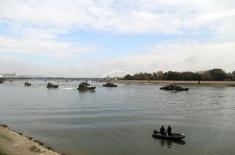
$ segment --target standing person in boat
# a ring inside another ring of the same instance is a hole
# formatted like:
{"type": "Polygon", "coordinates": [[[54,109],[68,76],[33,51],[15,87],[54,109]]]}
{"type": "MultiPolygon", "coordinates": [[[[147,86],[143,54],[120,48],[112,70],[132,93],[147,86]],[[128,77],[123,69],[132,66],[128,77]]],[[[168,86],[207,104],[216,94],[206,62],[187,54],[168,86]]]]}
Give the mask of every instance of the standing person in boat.
{"type": "Polygon", "coordinates": [[[168,135],[172,135],[170,124],[167,129],[167,133],[168,135]]]}
{"type": "Polygon", "coordinates": [[[163,135],[166,135],[166,131],[163,125],[162,126],[160,129],[160,133],[163,135]]]}

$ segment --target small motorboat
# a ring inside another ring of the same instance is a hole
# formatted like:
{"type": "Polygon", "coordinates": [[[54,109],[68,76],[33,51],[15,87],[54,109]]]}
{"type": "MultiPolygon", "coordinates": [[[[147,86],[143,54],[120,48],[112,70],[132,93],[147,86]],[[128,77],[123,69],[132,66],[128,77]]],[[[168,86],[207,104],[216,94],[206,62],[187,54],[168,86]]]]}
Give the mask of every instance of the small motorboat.
{"type": "Polygon", "coordinates": [[[188,91],[189,89],[190,88],[185,88],[177,85],[175,84],[171,84],[160,88],[162,90],[173,91],[171,90],[180,91],[188,91]]]}
{"type": "Polygon", "coordinates": [[[50,82],[47,84],[47,88],[58,88],[59,86],[60,85],[56,85],[50,82]]]}
{"type": "Polygon", "coordinates": [[[26,82],[25,81],[24,86],[28,87],[32,85],[30,84],[32,83],[26,82]]]}
{"type": "Polygon", "coordinates": [[[161,139],[176,140],[181,140],[185,138],[185,135],[182,133],[172,133],[171,135],[165,134],[167,135],[164,135],[159,132],[155,130],[154,129],[154,134],[153,132],[152,137],[161,139]]]}
{"type": "Polygon", "coordinates": [[[117,87],[117,85],[112,83],[107,83],[102,85],[105,87],[117,87]]]}
{"type": "Polygon", "coordinates": [[[92,91],[93,91],[97,88],[93,86],[88,86],[91,84],[85,83],[80,83],[78,88],[76,88],[80,91],[89,91],[87,90],[92,91]]]}
{"type": "Polygon", "coordinates": [[[4,79],[0,79],[0,84],[3,84],[4,83],[4,79]]]}

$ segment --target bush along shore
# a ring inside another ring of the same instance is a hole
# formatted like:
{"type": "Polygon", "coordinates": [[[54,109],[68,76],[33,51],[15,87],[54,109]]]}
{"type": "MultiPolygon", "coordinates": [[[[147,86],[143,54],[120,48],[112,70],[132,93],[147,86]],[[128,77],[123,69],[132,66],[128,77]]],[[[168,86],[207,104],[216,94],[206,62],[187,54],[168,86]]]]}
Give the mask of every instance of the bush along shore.
{"type": "Polygon", "coordinates": [[[200,81],[235,81],[235,71],[231,72],[232,73],[227,73],[222,69],[214,69],[210,70],[197,72],[180,72],[170,71],[166,72],[160,71],[152,73],[137,73],[133,75],[128,74],[123,78],[120,79],[122,80],[169,80],[188,81],[198,81],[200,85],[200,81]]]}
{"type": "Polygon", "coordinates": [[[50,155],[65,155],[65,153],[59,153],[53,150],[50,146],[46,146],[40,141],[31,137],[27,137],[22,134],[22,133],[15,131],[9,128],[8,126],[4,124],[0,124],[0,155],[33,155],[37,154],[50,155]]]}

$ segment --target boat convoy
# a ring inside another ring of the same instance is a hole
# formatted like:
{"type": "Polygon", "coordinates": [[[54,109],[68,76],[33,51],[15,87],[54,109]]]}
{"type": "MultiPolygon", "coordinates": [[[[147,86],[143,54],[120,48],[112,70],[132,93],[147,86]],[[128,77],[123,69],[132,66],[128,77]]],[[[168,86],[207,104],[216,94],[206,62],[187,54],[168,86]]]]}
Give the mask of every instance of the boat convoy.
{"type": "MultiPolygon", "coordinates": [[[[90,84],[86,82],[81,82],[78,87],[77,90],[82,91],[93,91],[97,88],[94,86],[90,86],[90,84]]],[[[54,84],[50,82],[48,82],[46,87],[49,88],[57,88],[60,86],[55,84],[54,84]]],[[[102,85],[104,87],[117,87],[117,85],[112,83],[107,83],[102,85]]],[[[25,81],[24,86],[28,87],[32,85],[31,83],[27,82],[26,83],[25,81]]]]}
{"type": "MultiPolygon", "coordinates": [[[[188,91],[189,89],[190,88],[186,88],[176,85],[178,84],[172,83],[174,84],[165,85],[167,86],[160,87],[160,90],[173,91],[188,91]]],[[[82,91],[93,91],[97,88],[94,86],[89,86],[91,85],[87,82],[81,82],[78,87],[77,90],[82,91]]],[[[111,88],[113,87],[117,87],[117,85],[113,83],[109,82],[106,83],[101,86],[105,87],[109,87],[111,88]]],[[[53,82],[48,82],[46,87],[49,88],[58,88],[59,86],[59,85],[51,83],[53,82]]],[[[25,82],[24,85],[26,87],[28,87],[32,85],[31,83],[27,82],[25,82]]],[[[0,79],[0,84],[3,84],[4,82],[4,80],[0,79]]]]}
{"type": "MultiPolygon", "coordinates": [[[[185,88],[177,85],[177,84],[174,83],[172,84],[161,87],[160,86],[160,90],[173,91],[185,91],[189,90],[189,88],[185,88]]],[[[95,86],[91,86],[88,82],[81,82],[78,87],[77,90],[83,92],[88,91],[92,91],[94,92],[96,88],[95,86]]],[[[111,88],[113,87],[117,87],[117,85],[113,83],[109,82],[106,83],[101,86],[105,87],[109,87],[111,88]]],[[[50,82],[48,82],[46,87],[50,89],[51,88],[57,88],[60,86],[55,84],[54,84],[50,82]]],[[[28,87],[32,85],[31,83],[27,82],[25,82],[24,85],[26,87],[28,87]]],[[[0,81],[1,82],[3,83],[3,81],[0,81]]]]}
{"type": "MultiPolygon", "coordinates": [[[[78,87],[77,90],[82,91],[95,91],[96,87],[95,86],[91,86],[88,82],[81,82],[78,87]]],[[[50,82],[48,82],[46,87],[49,88],[57,88],[60,86],[55,84],[54,84],[50,82]]],[[[117,85],[109,82],[102,85],[104,87],[117,87],[117,85]]],[[[24,85],[26,87],[28,87],[32,85],[31,83],[27,82],[25,82],[24,85]]]]}

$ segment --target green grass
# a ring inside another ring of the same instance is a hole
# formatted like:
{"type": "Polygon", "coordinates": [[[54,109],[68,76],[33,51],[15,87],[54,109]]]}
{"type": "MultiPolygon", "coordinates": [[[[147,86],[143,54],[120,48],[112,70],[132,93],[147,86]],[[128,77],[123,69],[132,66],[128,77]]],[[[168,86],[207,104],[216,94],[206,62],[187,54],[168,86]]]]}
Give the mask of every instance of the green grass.
{"type": "MultiPolygon", "coordinates": [[[[0,138],[1,138],[5,139],[9,141],[11,141],[13,140],[5,135],[1,135],[0,133],[0,138]]],[[[1,154],[0,153],[0,155],[1,155],[1,154]]]]}
{"type": "Polygon", "coordinates": [[[6,154],[1,152],[1,149],[0,151],[0,155],[6,155],[6,154]]]}

